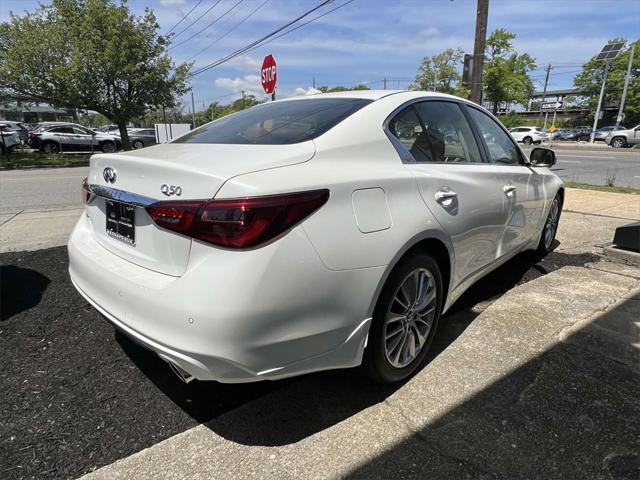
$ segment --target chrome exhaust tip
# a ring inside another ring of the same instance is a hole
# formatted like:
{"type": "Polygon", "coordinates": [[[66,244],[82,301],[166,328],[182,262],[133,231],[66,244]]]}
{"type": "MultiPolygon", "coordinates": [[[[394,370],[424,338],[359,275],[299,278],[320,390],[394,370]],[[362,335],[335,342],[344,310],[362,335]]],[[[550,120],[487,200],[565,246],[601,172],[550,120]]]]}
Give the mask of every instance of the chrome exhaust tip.
{"type": "Polygon", "coordinates": [[[186,384],[188,384],[194,380],[195,380],[195,377],[177,365],[171,362],[167,362],[173,372],[180,380],[186,384]]]}

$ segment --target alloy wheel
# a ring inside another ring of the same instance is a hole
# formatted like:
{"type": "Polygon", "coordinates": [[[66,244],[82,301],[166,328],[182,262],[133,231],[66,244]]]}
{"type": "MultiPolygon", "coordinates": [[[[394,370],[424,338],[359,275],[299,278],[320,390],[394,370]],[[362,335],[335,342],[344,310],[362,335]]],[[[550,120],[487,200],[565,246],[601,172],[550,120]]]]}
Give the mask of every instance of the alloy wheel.
{"type": "Polygon", "coordinates": [[[427,268],[417,268],[407,275],[396,291],[391,302],[385,318],[385,352],[387,360],[391,366],[400,369],[409,365],[420,353],[428,338],[433,325],[436,314],[437,300],[437,286],[433,275],[427,268]]]}
{"type": "Polygon", "coordinates": [[[611,143],[614,148],[620,148],[624,147],[625,143],[623,139],[621,138],[615,138],[611,143]]]}
{"type": "Polygon", "coordinates": [[[557,195],[553,200],[545,226],[544,233],[544,237],[545,247],[547,250],[550,248],[556,233],[560,211],[560,204],[557,195]]]}

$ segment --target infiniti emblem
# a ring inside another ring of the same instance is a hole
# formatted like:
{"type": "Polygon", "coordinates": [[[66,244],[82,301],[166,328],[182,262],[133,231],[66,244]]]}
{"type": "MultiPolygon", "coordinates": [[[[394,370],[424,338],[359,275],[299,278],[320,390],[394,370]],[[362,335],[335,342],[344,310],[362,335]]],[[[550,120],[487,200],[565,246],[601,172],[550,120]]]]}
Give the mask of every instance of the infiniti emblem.
{"type": "Polygon", "coordinates": [[[112,184],[116,182],[117,176],[115,169],[114,169],[110,167],[106,167],[103,171],[103,177],[106,182],[112,184]]]}

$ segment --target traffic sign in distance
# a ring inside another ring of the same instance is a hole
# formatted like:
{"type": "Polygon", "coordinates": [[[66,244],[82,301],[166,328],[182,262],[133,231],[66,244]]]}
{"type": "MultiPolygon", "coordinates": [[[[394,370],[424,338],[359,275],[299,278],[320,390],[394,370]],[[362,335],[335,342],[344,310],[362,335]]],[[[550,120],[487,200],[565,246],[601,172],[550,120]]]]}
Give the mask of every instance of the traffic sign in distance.
{"type": "Polygon", "coordinates": [[[562,102],[557,101],[555,102],[546,102],[542,103],[541,108],[543,111],[548,110],[555,110],[561,107],[562,107],[562,102]]]}
{"type": "Polygon", "coordinates": [[[277,79],[277,68],[275,60],[273,56],[270,54],[264,57],[261,69],[261,83],[264,90],[266,94],[272,94],[275,90],[277,79]]]}

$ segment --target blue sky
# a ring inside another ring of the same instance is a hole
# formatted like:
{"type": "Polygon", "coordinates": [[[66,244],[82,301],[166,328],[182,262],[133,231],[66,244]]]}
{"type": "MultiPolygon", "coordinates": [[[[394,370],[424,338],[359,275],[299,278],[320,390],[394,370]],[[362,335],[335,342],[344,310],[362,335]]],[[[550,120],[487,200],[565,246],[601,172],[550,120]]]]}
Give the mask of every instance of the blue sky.
{"type": "MultiPolygon", "coordinates": [[[[289,96],[309,90],[314,76],[318,86],[352,85],[365,82],[373,88],[382,88],[382,78],[388,77],[388,88],[406,88],[415,75],[422,57],[437,53],[448,47],[460,47],[472,53],[474,35],[476,0],[356,0],[344,7],[267,45],[195,77],[193,81],[197,110],[202,109],[202,104],[215,100],[225,103],[240,96],[242,89],[259,97],[264,96],[259,83],[259,71],[263,56],[272,52],[278,62],[278,91],[280,96],[289,96]]],[[[554,64],[549,83],[549,89],[570,87],[580,64],[599,51],[608,39],[619,36],[634,39],[640,38],[640,0],[490,0],[489,29],[505,28],[517,35],[516,48],[535,57],[539,67],[533,74],[537,87],[544,81],[544,66],[548,63],[554,64]]],[[[269,0],[232,32],[227,33],[266,0],[243,0],[233,9],[238,0],[222,0],[209,12],[174,40],[176,45],[203,29],[202,33],[170,51],[177,64],[206,49],[196,57],[196,68],[218,59],[288,22],[317,4],[321,0],[269,0]],[[229,13],[211,26],[206,26],[230,9],[229,13]],[[224,34],[211,48],[205,48],[224,34]]],[[[135,13],[142,13],[147,6],[155,11],[163,33],[167,32],[196,4],[198,0],[129,0],[128,4],[135,13]]],[[[38,2],[33,0],[0,0],[0,20],[7,20],[10,9],[17,13],[36,8],[38,2]]],[[[188,26],[218,0],[205,0],[177,27],[176,33],[188,26]]],[[[336,1],[307,18],[311,18],[347,1],[336,1]]]]}

